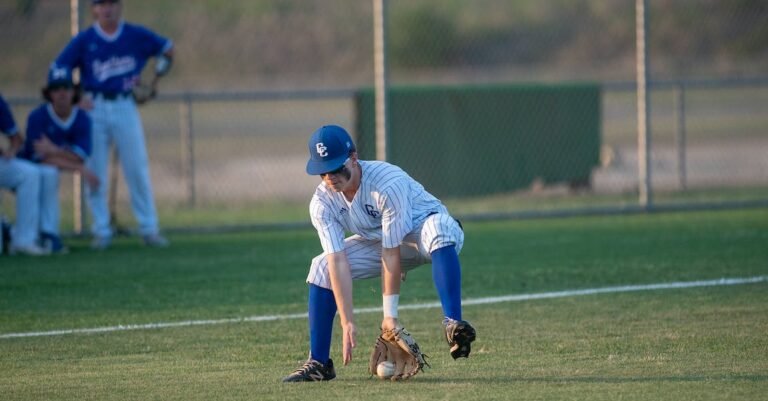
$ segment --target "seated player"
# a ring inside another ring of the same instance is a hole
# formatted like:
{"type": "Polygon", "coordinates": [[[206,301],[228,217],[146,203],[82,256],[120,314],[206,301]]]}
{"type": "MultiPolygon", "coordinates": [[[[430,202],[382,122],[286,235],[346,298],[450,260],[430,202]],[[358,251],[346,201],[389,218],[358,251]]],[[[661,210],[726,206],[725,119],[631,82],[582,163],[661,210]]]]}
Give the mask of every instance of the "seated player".
{"type": "Polygon", "coordinates": [[[27,122],[27,137],[23,148],[18,156],[36,164],[40,175],[40,195],[38,203],[40,208],[40,239],[45,248],[54,253],[62,253],[66,251],[59,234],[60,215],[59,194],[59,177],[61,169],[80,173],[87,183],[93,188],[99,186],[98,178],[84,166],[91,149],[91,121],[86,112],[75,106],[79,100],[79,95],[68,70],[61,68],[50,68],[47,84],[41,91],[46,102],[30,112],[27,122]]]}

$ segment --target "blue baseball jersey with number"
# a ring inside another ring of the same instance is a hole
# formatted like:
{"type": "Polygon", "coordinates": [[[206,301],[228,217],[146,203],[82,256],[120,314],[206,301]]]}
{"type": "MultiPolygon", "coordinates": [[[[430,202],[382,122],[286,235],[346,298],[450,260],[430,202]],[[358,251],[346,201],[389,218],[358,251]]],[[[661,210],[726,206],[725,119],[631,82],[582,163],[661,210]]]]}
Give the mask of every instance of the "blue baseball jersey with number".
{"type": "Polygon", "coordinates": [[[45,135],[56,145],[73,152],[85,160],[91,153],[91,120],[85,111],[74,106],[68,120],[61,120],[55,113],[51,104],[46,103],[33,110],[30,114],[27,121],[27,135],[23,149],[19,152],[18,157],[35,162],[40,162],[39,156],[35,154],[34,143],[45,135]]]}
{"type": "Polygon", "coordinates": [[[0,94],[0,131],[8,136],[14,136],[18,131],[16,124],[9,106],[0,94]]]}
{"type": "Polygon", "coordinates": [[[57,67],[66,67],[70,69],[79,68],[82,88],[88,92],[100,92],[123,93],[129,92],[138,82],[141,72],[149,58],[160,55],[170,49],[173,45],[171,41],[158,35],[142,26],[121,21],[117,31],[111,35],[105,33],[97,23],[73,38],[54,62],[57,67]]]}

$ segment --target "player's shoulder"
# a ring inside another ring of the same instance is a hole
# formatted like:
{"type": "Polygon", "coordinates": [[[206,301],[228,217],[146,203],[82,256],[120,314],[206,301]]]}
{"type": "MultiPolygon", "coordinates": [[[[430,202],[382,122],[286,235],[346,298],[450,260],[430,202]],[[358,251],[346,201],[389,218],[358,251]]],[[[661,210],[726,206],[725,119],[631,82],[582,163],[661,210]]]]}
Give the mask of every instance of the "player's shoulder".
{"type": "Polygon", "coordinates": [[[128,22],[124,22],[123,29],[124,34],[129,37],[150,38],[160,37],[162,39],[166,39],[161,37],[153,30],[147,26],[140,24],[128,22]]]}
{"type": "Polygon", "coordinates": [[[29,120],[39,120],[44,119],[49,116],[48,115],[47,107],[48,103],[42,103],[37,106],[29,112],[29,120]]]}
{"type": "Polygon", "coordinates": [[[99,36],[95,23],[90,26],[82,30],[75,35],[70,41],[77,43],[92,40],[99,37],[99,36]]]}
{"type": "Polygon", "coordinates": [[[403,169],[396,165],[382,161],[364,161],[360,161],[363,171],[363,181],[368,184],[376,188],[383,189],[403,180],[410,180],[410,177],[403,169]]]}

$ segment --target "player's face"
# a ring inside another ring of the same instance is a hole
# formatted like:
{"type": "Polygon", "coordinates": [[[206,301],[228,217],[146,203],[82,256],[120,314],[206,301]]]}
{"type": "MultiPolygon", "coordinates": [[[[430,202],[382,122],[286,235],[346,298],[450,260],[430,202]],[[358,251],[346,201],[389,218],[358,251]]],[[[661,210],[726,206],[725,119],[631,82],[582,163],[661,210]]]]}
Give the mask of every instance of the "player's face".
{"type": "Polygon", "coordinates": [[[102,26],[109,26],[116,25],[119,21],[121,17],[121,4],[119,1],[111,0],[106,1],[93,5],[93,10],[95,17],[102,26]]]}
{"type": "Polygon", "coordinates": [[[65,87],[61,87],[53,88],[49,91],[51,101],[55,108],[66,107],[71,107],[74,94],[74,89],[70,87],[65,87]]]}
{"type": "Polygon", "coordinates": [[[336,170],[322,174],[321,173],[321,178],[327,186],[337,192],[344,190],[349,182],[351,177],[351,173],[347,165],[351,161],[348,158],[343,165],[336,170]]]}

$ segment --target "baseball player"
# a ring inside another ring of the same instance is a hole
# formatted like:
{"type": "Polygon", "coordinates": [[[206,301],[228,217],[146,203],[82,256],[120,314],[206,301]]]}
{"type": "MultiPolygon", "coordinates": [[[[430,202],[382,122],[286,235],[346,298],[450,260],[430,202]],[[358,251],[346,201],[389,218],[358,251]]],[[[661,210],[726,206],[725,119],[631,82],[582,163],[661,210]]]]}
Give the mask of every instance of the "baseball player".
{"type": "Polygon", "coordinates": [[[90,116],[93,122],[92,133],[92,153],[87,162],[88,168],[96,174],[101,185],[88,191],[88,201],[93,219],[92,231],[94,236],[92,247],[96,249],[105,249],[110,245],[113,234],[108,207],[107,176],[110,144],[114,142],[130,194],[131,207],[138,224],[138,230],[147,246],[163,247],[168,245],[168,241],[159,234],[158,222],[150,178],[148,158],[142,124],[133,91],[140,86],[140,75],[149,58],[156,57],[154,87],[158,78],[168,72],[171,64],[173,45],[171,41],[156,34],[142,26],[128,23],[122,19],[122,4],[120,0],[92,0],[92,7],[95,23],[72,39],[55,60],[53,68],[80,69],[80,83],[84,91],[83,107],[90,110],[90,116]]]}
{"type": "Polygon", "coordinates": [[[0,132],[7,136],[10,144],[8,148],[2,150],[0,157],[0,188],[5,188],[15,191],[16,197],[16,219],[11,236],[10,252],[35,256],[47,254],[46,250],[37,245],[37,238],[39,222],[39,214],[40,178],[39,173],[33,164],[15,157],[18,149],[22,146],[23,138],[17,127],[9,106],[0,94],[0,132]]]}
{"type": "Polygon", "coordinates": [[[49,72],[47,84],[41,92],[46,102],[31,111],[27,121],[27,137],[23,148],[17,156],[35,163],[39,171],[41,183],[40,192],[40,239],[46,249],[53,253],[64,253],[68,250],[63,244],[59,235],[60,208],[58,195],[59,189],[59,170],[78,171],[92,189],[98,187],[98,178],[83,165],[91,151],[91,121],[86,112],[75,106],[79,100],[79,95],[74,86],[70,72],[65,68],[52,68],[49,72]]]}
{"type": "Polygon", "coordinates": [[[461,296],[461,270],[458,255],[464,240],[464,233],[458,221],[451,217],[444,205],[399,167],[385,162],[359,160],[354,143],[344,128],[333,125],[320,127],[309,139],[309,159],[306,169],[308,174],[321,176],[321,182],[316,189],[309,206],[311,220],[318,233],[323,252],[312,260],[307,280],[309,287],[308,307],[310,342],[309,357],[305,364],[282,380],[288,382],[332,380],[336,375],[330,352],[332,327],[335,314],[339,312],[342,331],[342,353],[344,366],[350,362],[356,343],[356,327],[353,314],[352,280],[381,276],[383,300],[382,332],[399,328],[398,313],[400,285],[407,271],[431,262],[434,282],[442,305],[444,315],[443,326],[452,358],[468,357],[471,343],[476,338],[475,329],[462,319],[461,296]],[[353,234],[345,239],[345,231],[353,234]]]}

